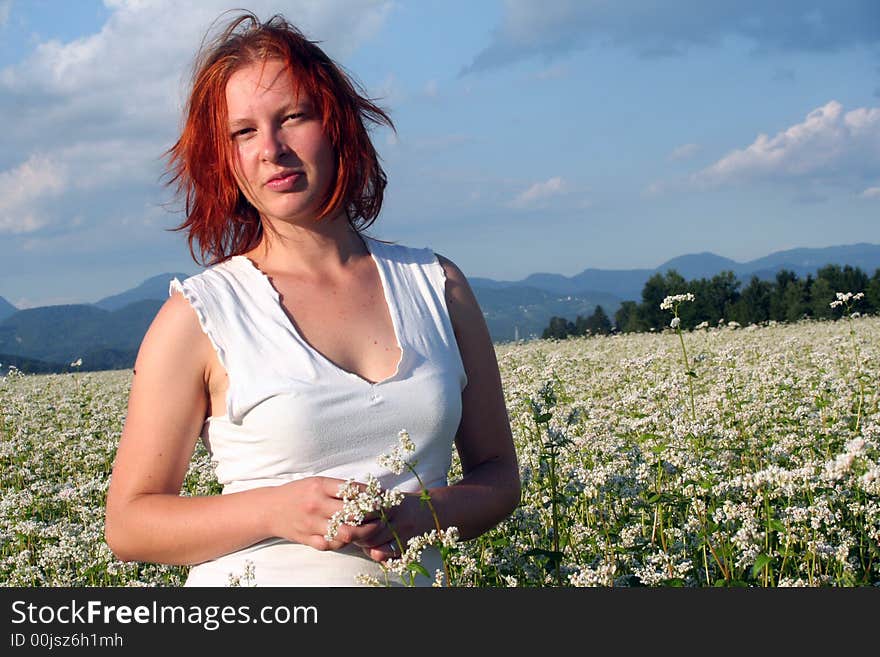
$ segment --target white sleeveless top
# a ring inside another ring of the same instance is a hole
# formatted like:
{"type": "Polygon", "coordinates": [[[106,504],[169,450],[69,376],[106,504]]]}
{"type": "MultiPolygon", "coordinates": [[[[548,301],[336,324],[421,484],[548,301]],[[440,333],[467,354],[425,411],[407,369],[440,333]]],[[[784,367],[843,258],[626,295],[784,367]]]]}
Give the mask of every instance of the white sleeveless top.
{"type": "MultiPolygon", "coordinates": [[[[377,267],[401,354],[395,374],[375,384],[341,368],[306,343],[289,319],[270,280],[245,256],[235,256],[183,281],[171,280],[169,294],[180,291],[194,309],[228,376],[225,415],[208,417],[200,435],[210,453],[224,494],[265,486],[272,486],[315,475],[363,481],[368,472],[379,478],[384,488],[396,487],[405,492],[419,492],[418,482],[409,471],[396,475],[377,465],[376,458],[396,446],[399,430],[406,429],[415,445],[416,471],[428,487],[446,485],[454,439],[461,417],[462,392],[468,382],[445,302],[445,273],[432,250],[386,244],[362,235],[377,267]]],[[[368,574],[384,580],[381,567],[352,545],[338,551],[322,551],[273,537],[240,551],[191,567],[185,586],[229,586],[230,575],[242,577],[241,585],[276,586],[357,586],[355,575],[368,574]],[[252,579],[242,578],[252,564],[252,579]]],[[[427,549],[421,562],[432,576],[442,564],[436,551],[427,549]]],[[[419,584],[430,585],[430,580],[419,575],[419,584]]]]}

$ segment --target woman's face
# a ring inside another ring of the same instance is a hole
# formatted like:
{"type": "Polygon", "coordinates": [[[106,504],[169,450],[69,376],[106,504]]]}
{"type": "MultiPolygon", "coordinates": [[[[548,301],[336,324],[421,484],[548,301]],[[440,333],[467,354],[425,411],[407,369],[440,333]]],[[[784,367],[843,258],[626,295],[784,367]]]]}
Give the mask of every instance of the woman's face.
{"type": "Polygon", "coordinates": [[[232,74],[226,86],[226,99],[235,173],[241,190],[265,220],[304,224],[315,217],[335,177],[335,154],[333,146],[323,131],[321,118],[305,93],[297,94],[290,74],[282,60],[272,59],[244,66],[232,74]]]}

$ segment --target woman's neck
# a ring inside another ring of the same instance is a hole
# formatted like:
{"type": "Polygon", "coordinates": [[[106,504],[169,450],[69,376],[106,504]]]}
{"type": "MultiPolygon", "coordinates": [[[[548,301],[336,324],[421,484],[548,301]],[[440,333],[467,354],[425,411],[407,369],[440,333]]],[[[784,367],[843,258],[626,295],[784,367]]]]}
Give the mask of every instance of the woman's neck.
{"type": "Polygon", "coordinates": [[[257,246],[245,255],[257,264],[262,271],[308,278],[316,277],[321,278],[336,277],[348,270],[354,262],[369,254],[361,237],[343,216],[338,216],[334,219],[325,219],[307,226],[284,224],[279,227],[269,225],[263,232],[263,238],[257,246]]]}

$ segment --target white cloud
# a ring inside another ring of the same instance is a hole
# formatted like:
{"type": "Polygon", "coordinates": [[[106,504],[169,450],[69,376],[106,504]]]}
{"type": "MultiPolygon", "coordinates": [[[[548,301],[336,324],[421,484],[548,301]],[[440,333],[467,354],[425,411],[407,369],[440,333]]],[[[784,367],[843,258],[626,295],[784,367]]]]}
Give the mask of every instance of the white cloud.
{"type": "Polygon", "coordinates": [[[781,131],[772,137],[761,133],[752,144],[743,149],[735,150],[713,164],[692,176],[692,182],[701,185],[719,185],[736,182],[762,180],[810,180],[833,183],[851,187],[867,177],[880,173],[880,108],[859,108],[845,113],[839,102],[833,100],[825,105],[810,112],[804,121],[781,131]]]}
{"type": "Polygon", "coordinates": [[[66,305],[80,303],[84,303],[80,300],[73,297],[65,296],[67,297],[52,297],[36,300],[26,297],[19,297],[12,303],[17,309],[21,310],[54,305],[66,305]]]}
{"type": "Polygon", "coordinates": [[[811,0],[807,7],[803,0],[740,0],[736,2],[707,2],[703,0],[667,0],[663,2],[610,2],[567,0],[505,0],[500,25],[494,29],[489,43],[473,60],[463,73],[504,66],[526,58],[553,58],[596,44],[618,46],[648,57],[678,55],[695,46],[714,46],[731,37],[750,40],[758,49],[786,51],[830,51],[867,45],[876,45],[880,39],[876,0],[849,0],[843,10],[838,0],[811,0]]]}
{"type": "Polygon", "coordinates": [[[880,199],[880,187],[871,187],[864,190],[860,195],[862,198],[871,199],[880,199]]]}
{"type": "MultiPolygon", "coordinates": [[[[52,213],[46,200],[50,196],[59,207],[58,197],[83,190],[105,190],[120,183],[157,184],[163,154],[174,141],[189,75],[189,67],[205,32],[229,5],[221,0],[179,4],[170,0],[106,0],[111,13],[99,32],[66,43],[55,40],[39,43],[21,63],[0,70],[0,124],[16,128],[4,133],[0,162],[0,232],[32,232],[49,223],[52,213]],[[25,164],[8,160],[15,153],[24,155],[25,164]]],[[[283,11],[309,38],[318,39],[329,56],[341,60],[379,32],[393,4],[386,0],[300,0],[285,3],[283,11]]],[[[253,0],[249,6],[263,20],[280,9],[270,0],[253,0]]],[[[104,195],[101,201],[125,209],[130,200],[128,194],[104,195]]],[[[0,0],[0,18],[10,5],[0,0]]],[[[234,14],[224,14],[217,27],[234,14]]],[[[64,213],[77,212],[77,208],[67,207],[64,213]]]]}
{"type": "Polygon", "coordinates": [[[539,182],[532,185],[527,189],[516,196],[508,205],[513,208],[523,208],[531,205],[540,200],[559,195],[565,191],[566,185],[564,180],[560,177],[554,177],[544,182],[539,182]]]}
{"type": "Polygon", "coordinates": [[[690,158],[699,152],[701,148],[700,145],[693,143],[688,143],[675,148],[669,156],[670,160],[682,160],[690,158]]]}
{"type": "Polygon", "coordinates": [[[22,234],[36,231],[48,221],[41,212],[41,207],[46,199],[61,195],[68,188],[68,174],[66,165],[43,155],[34,155],[25,162],[12,170],[0,172],[0,233],[22,234]]]}
{"type": "Polygon", "coordinates": [[[668,184],[662,181],[653,181],[646,186],[642,192],[642,196],[649,197],[654,197],[662,194],[668,189],[668,184]]]}
{"type": "Polygon", "coordinates": [[[408,100],[409,94],[396,77],[394,73],[388,73],[376,91],[371,93],[380,101],[380,104],[388,106],[396,107],[402,104],[408,100]]]}
{"type": "MultiPolygon", "coordinates": [[[[113,0],[106,4],[114,11],[99,32],[65,44],[55,40],[40,43],[32,54],[20,65],[3,70],[0,83],[10,91],[27,92],[41,91],[63,96],[99,94],[106,90],[113,90],[119,100],[141,97],[140,89],[149,81],[160,81],[163,94],[173,93],[184,76],[206,31],[223,15],[211,33],[235,12],[224,13],[229,3],[215,0],[181,4],[168,0],[152,2],[113,0]]],[[[286,14],[309,38],[318,39],[327,53],[336,58],[347,56],[379,31],[392,5],[384,0],[358,2],[301,0],[285,7],[286,14]]],[[[266,18],[278,8],[267,0],[255,0],[250,4],[259,18],[266,18]]]]}
{"type": "Polygon", "coordinates": [[[439,93],[439,89],[438,84],[436,80],[429,80],[425,85],[423,89],[423,95],[429,98],[434,99],[438,97],[439,93]]]}
{"type": "Polygon", "coordinates": [[[156,183],[161,171],[161,150],[160,145],[150,140],[128,139],[121,138],[77,143],[57,151],[56,157],[65,164],[68,171],[71,185],[77,189],[95,189],[109,187],[122,183],[128,186],[156,183]]]}
{"type": "MultiPolygon", "coordinates": [[[[81,201],[84,192],[120,190],[121,206],[125,207],[131,203],[129,192],[138,187],[158,186],[162,168],[159,162],[160,149],[156,144],[135,140],[114,139],[104,141],[82,142],[58,149],[50,155],[36,154],[20,165],[7,171],[0,171],[0,233],[30,233],[50,225],[56,228],[63,224],[70,228],[77,228],[86,223],[81,214],[74,214],[79,206],[76,201],[65,202],[65,197],[76,193],[81,201]]],[[[86,210],[92,221],[97,215],[94,205],[86,210]]],[[[104,203],[116,194],[107,194],[101,198],[104,203]]]]}

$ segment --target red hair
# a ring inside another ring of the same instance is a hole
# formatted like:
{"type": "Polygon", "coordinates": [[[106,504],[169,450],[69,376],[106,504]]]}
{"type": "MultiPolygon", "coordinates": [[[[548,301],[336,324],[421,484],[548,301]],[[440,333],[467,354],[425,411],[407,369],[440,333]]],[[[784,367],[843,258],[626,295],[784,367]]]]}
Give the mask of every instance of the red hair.
{"type": "Polygon", "coordinates": [[[321,117],[324,131],[334,147],[336,158],[335,182],[331,184],[315,220],[321,220],[343,210],[351,226],[359,232],[370,226],[379,214],[387,179],[366,128],[367,124],[394,126],[387,114],[364,95],[362,90],[337,63],[279,14],[264,23],[248,11],[233,18],[219,36],[200,50],[195,62],[191,93],[186,106],[184,125],[179,139],[167,153],[169,181],[184,200],[186,220],[174,230],[187,230],[190,254],[197,263],[212,265],[254,248],[262,238],[263,228],[258,211],[239,189],[234,172],[231,140],[229,135],[225,90],[230,76],[241,67],[270,59],[280,59],[286,63],[300,91],[309,95],[321,117]]]}

